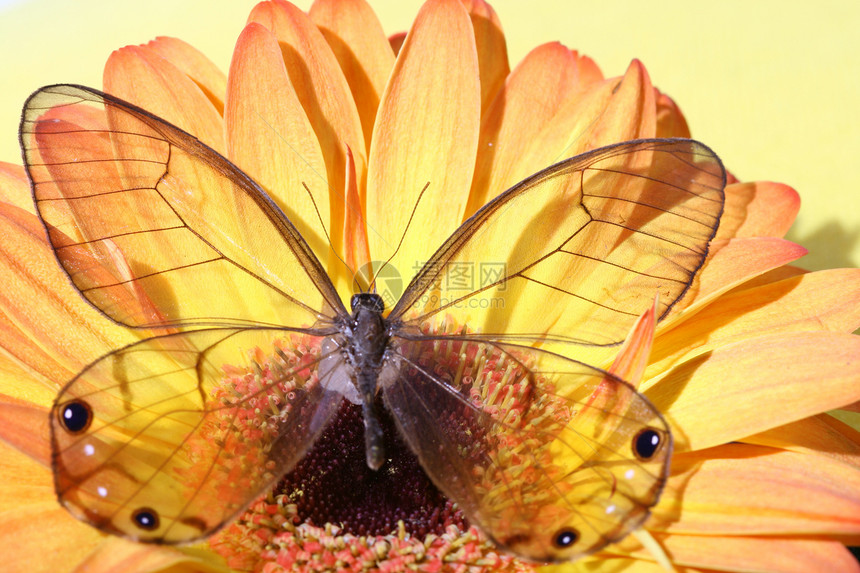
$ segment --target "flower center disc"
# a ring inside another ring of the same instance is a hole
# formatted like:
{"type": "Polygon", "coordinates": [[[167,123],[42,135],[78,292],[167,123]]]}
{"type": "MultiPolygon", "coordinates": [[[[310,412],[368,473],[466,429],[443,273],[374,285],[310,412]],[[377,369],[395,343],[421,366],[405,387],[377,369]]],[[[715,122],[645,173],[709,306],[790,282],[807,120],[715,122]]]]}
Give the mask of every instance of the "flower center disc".
{"type": "Polygon", "coordinates": [[[274,495],[286,495],[298,510],[294,524],[306,523],[320,527],[328,523],[338,525],[345,532],[361,536],[389,534],[398,530],[401,520],[407,533],[418,536],[441,533],[452,524],[464,530],[468,527],[462,516],[428,478],[415,456],[401,438],[392,418],[380,403],[378,409],[383,429],[386,461],[378,471],[371,470],[366,463],[363,420],[360,406],[346,402],[307,454],[275,488],[274,495]]]}

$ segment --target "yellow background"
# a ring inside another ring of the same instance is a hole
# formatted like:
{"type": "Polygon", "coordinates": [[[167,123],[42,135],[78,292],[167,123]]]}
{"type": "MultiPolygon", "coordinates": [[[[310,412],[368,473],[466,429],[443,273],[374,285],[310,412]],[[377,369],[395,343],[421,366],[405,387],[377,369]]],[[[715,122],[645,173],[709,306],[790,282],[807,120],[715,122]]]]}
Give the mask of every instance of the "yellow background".
{"type": "MultiPolygon", "coordinates": [[[[499,0],[493,3],[506,33],[512,67],[531,47],[554,39],[593,57],[607,76],[620,75],[634,56],[644,61],[655,85],[673,97],[686,115],[694,136],[713,147],[741,180],[769,179],[784,182],[799,190],[804,204],[789,237],[812,251],[800,264],[813,269],[860,264],[860,38],[860,3],[843,1],[732,0],[706,3],[681,0],[650,2],[627,0],[593,2],[499,0]]],[[[27,94],[44,84],[67,82],[101,86],[101,68],[110,51],[122,45],[145,42],[158,35],[174,35],[194,44],[226,71],[233,44],[254,1],[152,0],[146,2],[30,0],[2,6],[0,15],[0,160],[21,163],[17,143],[18,114],[27,94]]],[[[370,0],[388,33],[407,29],[420,4],[420,0],[370,0]]],[[[296,3],[306,9],[311,0],[302,0],[296,3]]]]}

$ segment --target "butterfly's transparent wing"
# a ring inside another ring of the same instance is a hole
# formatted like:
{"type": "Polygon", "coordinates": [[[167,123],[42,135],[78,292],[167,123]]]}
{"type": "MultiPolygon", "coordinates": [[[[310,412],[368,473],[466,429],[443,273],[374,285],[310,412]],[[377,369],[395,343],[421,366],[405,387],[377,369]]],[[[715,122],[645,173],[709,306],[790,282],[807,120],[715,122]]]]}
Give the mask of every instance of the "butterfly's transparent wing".
{"type": "Polygon", "coordinates": [[[256,183],[216,152],[192,136],[137,107],[90,88],[58,84],[40,89],[24,105],[20,134],[26,167],[32,183],[35,202],[59,261],[83,296],[111,319],[131,327],[224,326],[267,323],[273,325],[308,326],[346,312],[334,288],[304,239],[256,183]]]}
{"type": "Polygon", "coordinates": [[[414,278],[388,318],[394,321],[438,325],[443,318],[494,339],[558,342],[605,346],[619,343],[659,293],[658,317],[664,316],[686,291],[705,259],[723,209],[726,174],[718,157],[705,145],[688,139],[635,140],[606,147],[561,162],[532,176],[496,197],[468,220],[441,247],[414,278]]]}
{"type": "Polygon", "coordinates": [[[653,406],[627,383],[599,370],[561,356],[532,348],[471,339],[427,338],[422,340],[398,341],[381,377],[385,402],[425,470],[442,491],[461,506],[468,518],[500,545],[520,555],[538,561],[558,561],[571,559],[593,552],[635,530],[646,518],[665,484],[672,446],[668,425],[653,406]]]}
{"type": "MultiPolygon", "coordinates": [[[[82,295],[109,318],[131,327],[168,327],[161,335],[111,353],[87,367],[59,393],[51,417],[53,469],[58,498],[73,514],[105,531],[145,541],[179,544],[209,535],[248,504],[302,457],[343,397],[317,381],[319,357],[312,352],[346,314],[337,293],[303,238],[255,182],[224,158],[187,133],[130,104],[85,87],[58,84],[36,91],[24,106],[20,136],[36,205],[58,260],[82,295]],[[245,418],[256,410],[266,416],[264,429],[252,429],[245,418]],[[294,337],[301,337],[295,344],[277,345],[294,337]]],[[[327,360],[338,373],[339,353],[327,360]]]]}
{"type": "Polygon", "coordinates": [[[58,500],[74,515],[107,532],[141,541],[183,544],[210,535],[267,490],[302,457],[339,406],[344,395],[328,389],[317,377],[321,338],[270,329],[205,329],[154,337],[110,353],[87,367],[59,393],[51,414],[52,460],[58,500]]]}
{"type": "Polygon", "coordinates": [[[667,476],[671,445],[670,429],[648,400],[631,386],[574,358],[603,356],[625,337],[638,317],[658,299],[661,318],[683,296],[703,263],[723,209],[725,172],[715,153],[697,141],[664,139],[631,141],[599,149],[556,164],[502,193],[463,224],[417,274],[388,318],[394,330],[388,364],[382,378],[385,400],[407,440],[438,487],[461,505],[469,519],[502,545],[519,554],[540,561],[564,560],[587,554],[623,537],[642,523],[657,500],[667,476]]]}

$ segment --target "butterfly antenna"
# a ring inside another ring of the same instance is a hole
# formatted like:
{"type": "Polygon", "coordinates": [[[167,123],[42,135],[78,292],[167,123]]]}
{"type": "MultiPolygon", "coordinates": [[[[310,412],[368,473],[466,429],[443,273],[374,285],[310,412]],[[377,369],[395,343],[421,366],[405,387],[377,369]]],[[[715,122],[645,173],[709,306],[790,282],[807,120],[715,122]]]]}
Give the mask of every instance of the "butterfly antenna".
{"type": "Polygon", "coordinates": [[[316,202],[311,192],[305,182],[301,182],[302,185],[306,191],[314,208],[315,212],[328,242],[330,248],[337,258],[351,274],[354,274],[350,267],[334,248],[326,226],[322,219],[316,202]]]}
{"type": "Polygon", "coordinates": [[[376,279],[384,268],[390,263],[399,251],[404,241],[417,210],[419,204],[423,196],[430,184],[429,180],[422,189],[415,203],[399,242],[395,250],[374,274],[369,286],[375,293],[375,287],[376,279]]]}

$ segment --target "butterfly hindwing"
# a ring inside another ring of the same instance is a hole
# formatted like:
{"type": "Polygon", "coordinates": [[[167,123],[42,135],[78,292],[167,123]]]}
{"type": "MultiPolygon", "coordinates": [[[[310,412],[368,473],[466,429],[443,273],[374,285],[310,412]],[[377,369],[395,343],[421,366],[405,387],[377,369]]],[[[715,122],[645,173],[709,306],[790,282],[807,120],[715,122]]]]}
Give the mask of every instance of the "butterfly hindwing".
{"type": "Polygon", "coordinates": [[[253,180],[198,139],[137,107],[90,88],[68,85],[48,86],[34,93],[24,106],[20,138],[37,208],[59,261],[83,296],[113,320],[129,326],[228,326],[250,324],[308,326],[320,318],[346,312],[326,273],[295,228],[253,180]]]}
{"type": "MultiPolygon", "coordinates": [[[[343,395],[326,389],[315,376],[320,355],[295,356],[295,333],[265,329],[209,329],[150,338],[111,353],[88,366],[60,392],[51,414],[54,479],[59,500],[75,515],[110,533],[149,542],[183,543],[208,536],[229,521],[300,460],[341,403],[343,395]],[[264,364],[254,360],[255,354],[266,357],[264,364]]],[[[305,338],[305,346],[319,348],[318,337],[305,338]]]]}
{"type": "Polygon", "coordinates": [[[385,401],[406,440],[418,456],[424,470],[450,498],[456,500],[470,520],[503,547],[536,561],[557,561],[575,558],[595,551],[629,533],[643,522],[660,495],[666,477],[672,447],[669,427],[650,402],[625,382],[589,366],[543,350],[466,338],[405,340],[396,342],[397,356],[382,375],[385,401]]]}

